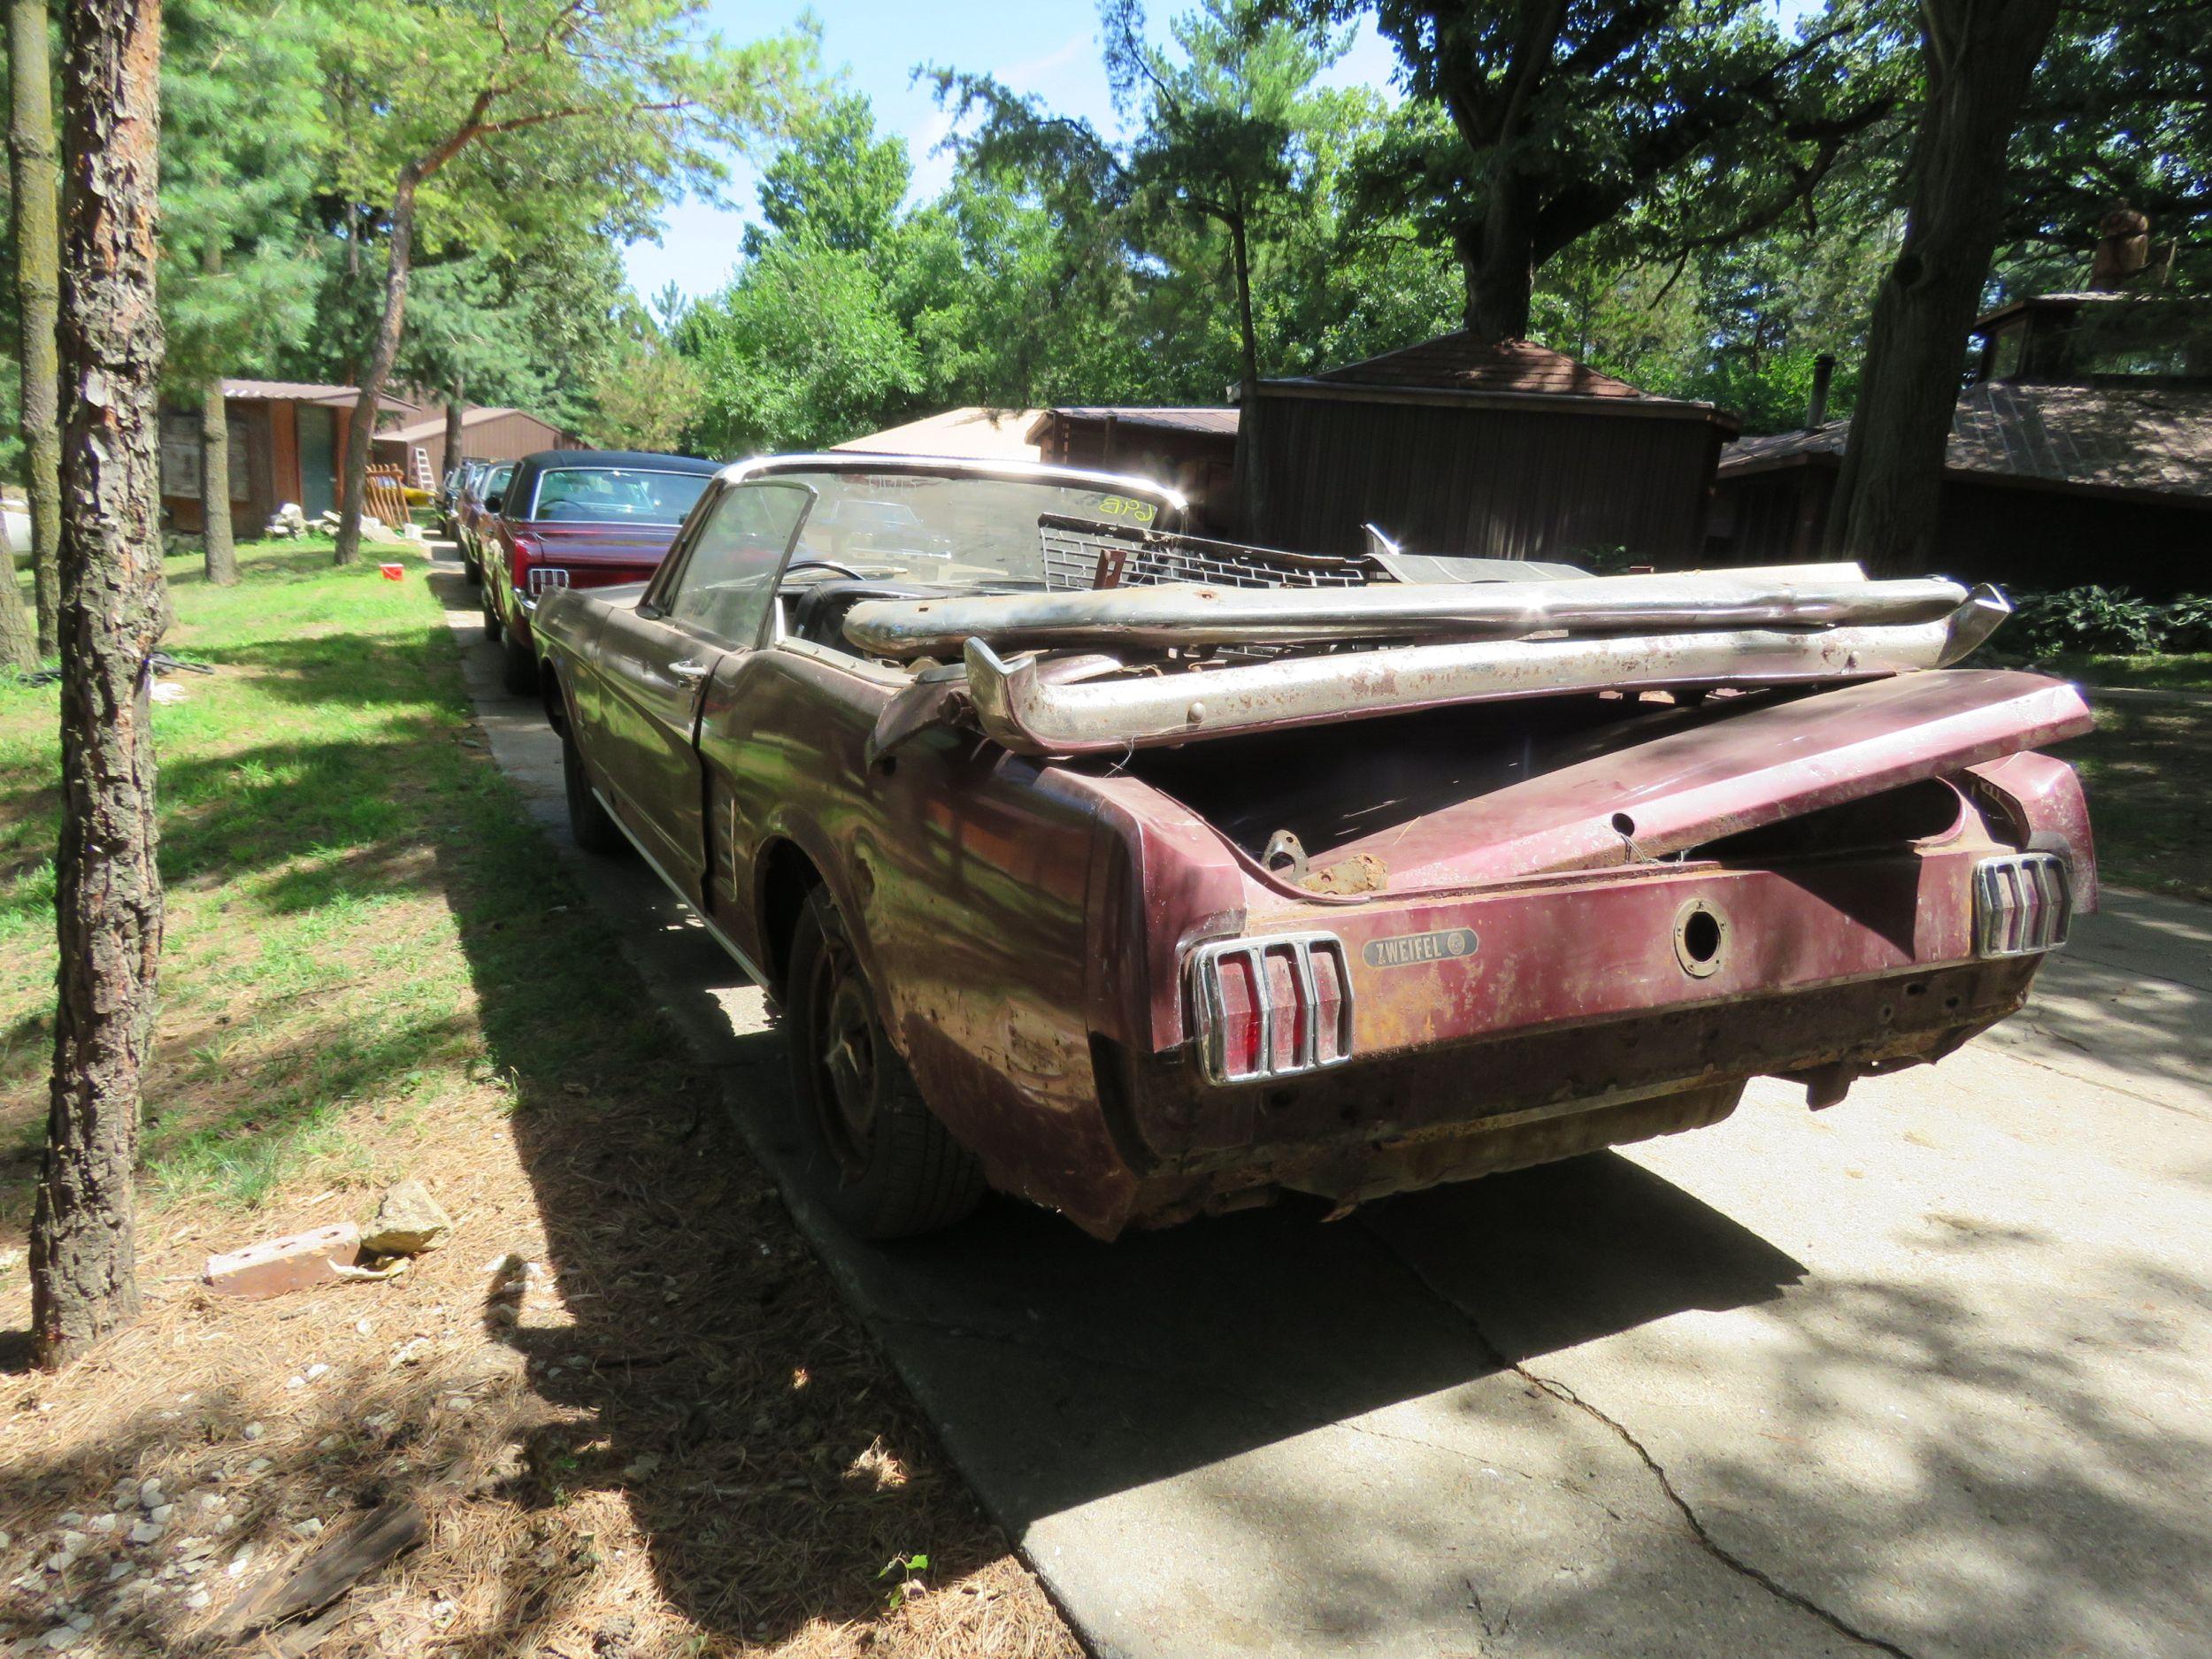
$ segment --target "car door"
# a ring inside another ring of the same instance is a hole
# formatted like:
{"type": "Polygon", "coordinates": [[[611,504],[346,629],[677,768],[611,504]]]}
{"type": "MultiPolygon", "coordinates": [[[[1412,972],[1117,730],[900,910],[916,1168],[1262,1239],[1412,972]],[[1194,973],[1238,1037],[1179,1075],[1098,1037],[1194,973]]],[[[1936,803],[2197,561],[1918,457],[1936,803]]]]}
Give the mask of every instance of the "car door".
{"type": "Polygon", "coordinates": [[[599,686],[594,749],[612,793],[611,808],[672,882],[688,896],[699,897],[705,856],[703,820],[703,777],[695,741],[701,699],[718,664],[732,653],[755,649],[765,637],[781,571],[816,496],[807,485],[768,479],[732,486],[716,499],[636,606],[612,610],[600,627],[596,649],[599,686]]]}

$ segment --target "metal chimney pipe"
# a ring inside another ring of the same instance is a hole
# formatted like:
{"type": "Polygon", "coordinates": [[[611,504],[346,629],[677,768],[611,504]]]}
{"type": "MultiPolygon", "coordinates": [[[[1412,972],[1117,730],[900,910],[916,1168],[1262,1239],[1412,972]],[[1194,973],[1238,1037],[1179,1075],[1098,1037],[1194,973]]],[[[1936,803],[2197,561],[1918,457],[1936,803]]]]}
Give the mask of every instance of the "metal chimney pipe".
{"type": "Polygon", "coordinates": [[[1831,385],[1837,360],[1833,354],[1821,353],[1815,359],[1813,379],[1805,420],[1805,430],[1815,431],[1824,424],[1831,385]]]}

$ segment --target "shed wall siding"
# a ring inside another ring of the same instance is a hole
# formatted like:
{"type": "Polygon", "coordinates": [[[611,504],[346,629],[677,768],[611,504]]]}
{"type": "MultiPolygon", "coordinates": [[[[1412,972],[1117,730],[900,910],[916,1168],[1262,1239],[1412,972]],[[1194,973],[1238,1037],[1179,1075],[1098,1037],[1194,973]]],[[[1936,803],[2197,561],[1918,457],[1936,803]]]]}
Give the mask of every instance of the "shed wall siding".
{"type": "Polygon", "coordinates": [[[1324,553],[1356,552],[1370,519],[1411,550],[1509,558],[1578,559],[1617,547],[1633,562],[1680,564],[1695,558],[1703,541],[1708,494],[1719,442],[1718,431],[1702,417],[1674,419],[1280,396],[1263,394],[1245,415],[1240,464],[1240,534],[1255,543],[1324,553]]]}

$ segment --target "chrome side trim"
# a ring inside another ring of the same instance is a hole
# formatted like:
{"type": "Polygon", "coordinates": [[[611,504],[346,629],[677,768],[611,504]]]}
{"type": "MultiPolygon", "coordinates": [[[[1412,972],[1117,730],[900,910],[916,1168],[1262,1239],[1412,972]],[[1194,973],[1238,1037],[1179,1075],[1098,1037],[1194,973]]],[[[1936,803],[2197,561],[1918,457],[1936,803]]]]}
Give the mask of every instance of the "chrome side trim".
{"type": "Polygon", "coordinates": [[[1175,744],[1244,730],[1380,716],[1444,705],[1570,694],[1690,687],[1835,683],[1944,667],[1976,648],[2009,609],[1994,590],[1984,589],[1942,619],[1903,626],[1854,626],[1810,631],[1755,629],[1594,638],[1474,641],[1384,648],[1348,654],[1286,656],[1263,663],[1181,672],[1054,681],[1033,656],[1004,660],[980,637],[965,641],[967,687],[984,732],[1011,751],[1031,755],[1105,753],[1175,744]]]}
{"type": "Polygon", "coordinates": [[[715,476],[718,485],[728,486],[781,472],[819,471],[849,472],[915,472],[1068,485],[1149,495],[1181,514],[1187,513],[1188,498],[1173,488],[1143,476],[1080,469],[1021,460],[885,454],[858,451],[759,456],[733,462],[715,476]]]}
{"type": "Polygon", "coordinates": [[[2073,903],[2071,872],[2065,861],[2055,854],[2032,852],[1985,858],[1976,864],[1973,875],[1975,948],[1977,955],[1985,958],[2015,957],[2047,952],[2061,948],[2069,937],[2073,903]]]}
{"type": "Polygon", "coordinates": [[[1725,573],[1465,584],[1388,582],[1347,588],[1126,585],[1098,590],[862,601],[843,618],[844,637],[863,650],[881,657],[950,656],[977,636],[998,650],[1085,646],[1099,649],[1430,638],[1518,638],[1546,632],[1674,634],[1761,627],[1909,625],[1946,618],[1969,601],[1965,587],[1942,580],[1836,582],[1737,579],[1725,573]]]}
{"type": "Polygon", "coordinates": [[[1354,993],[1348,960],[1340,940],[1330,932],[1311,932],[1243,937],[1202,944],[1191,952],[1188,969],[1198,1052],[1207,1079],[1217,1085],[1260,1081],[1302,1074],[1344,1064],[1352,1058],[1354,993]],[[1250,1073],[1229,1075],[1225,1046],[1227,1010],[1221,982],[1221,964],[1227,959],[1247,960],[1261,1018],[1261,1064],[1250,1073]],[[1297,1052],[1289,1064],[1278,1067],[1273,1063],[1279,1019],[1267,971],[1267,954],[1289,949],[1293,975],[1304,1006],[1314,1017],[1305,1020],[1297,1052]],[[1311,956],[1317,946],[1325,947],[1337,956],[1343,997],[1338,1008],[1335,1053],[1324,1058],[1319,1052],[1317,984],[1311,956]]]}
{"type": "Polygon", "coordinates": [[[703,926],[713,941],[723,949],[757,985],[765,988],[769,983],[767,977],[719,927],[701,910],[622,818],[603,792],[593,785],[591,793],[609,818],[630,842],[643,861],[703,926]]]}

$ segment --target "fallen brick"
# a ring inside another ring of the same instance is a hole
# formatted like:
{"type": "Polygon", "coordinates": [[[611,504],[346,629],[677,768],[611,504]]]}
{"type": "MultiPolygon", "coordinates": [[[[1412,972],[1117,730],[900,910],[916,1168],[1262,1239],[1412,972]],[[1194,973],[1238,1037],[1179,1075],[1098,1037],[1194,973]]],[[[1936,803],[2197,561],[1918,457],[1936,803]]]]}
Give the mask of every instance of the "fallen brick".
{"type": "Polygon", "coordinates": [[[214,1294],[253,1299],[267,1298],[319,1283],[337,1281],[346,1277],[340,1270],[353,1263],[360,1252],[360,1230],[349,1221],[321,1227],[209,1256],[203,1279],[214,1294]]]}

